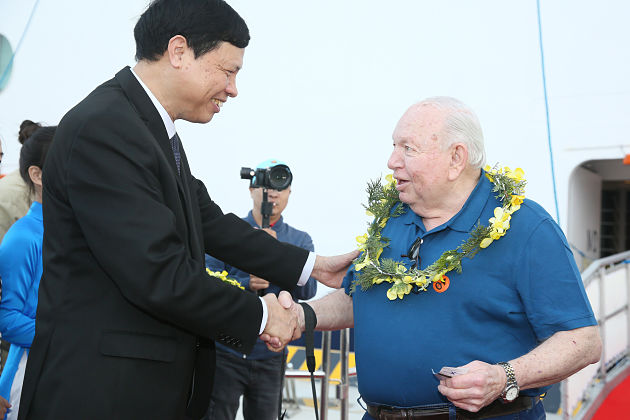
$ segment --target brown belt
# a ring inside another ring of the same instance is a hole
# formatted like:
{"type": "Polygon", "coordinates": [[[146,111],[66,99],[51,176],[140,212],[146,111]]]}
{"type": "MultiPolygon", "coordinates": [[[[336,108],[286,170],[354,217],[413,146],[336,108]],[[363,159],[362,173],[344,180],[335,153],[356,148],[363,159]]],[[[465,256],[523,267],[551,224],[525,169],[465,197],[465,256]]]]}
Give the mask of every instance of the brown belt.
{"type": "MultiPolygon", "coordinates": [[[[385,406],[379,406],[367,404],[367,411],[375,420],[411,420],[415,419],[430,420],[449,420],[449,406],[444,406],[421,408],[397,408],[385,406]]],[[[456,413],[457,420],[478,419],[483,419],[516,413],[533,408],[540,401],[539,397],[520,396],[511,403],[507,403],[497,400],[475,413],[457,408],[456,413]]]]}

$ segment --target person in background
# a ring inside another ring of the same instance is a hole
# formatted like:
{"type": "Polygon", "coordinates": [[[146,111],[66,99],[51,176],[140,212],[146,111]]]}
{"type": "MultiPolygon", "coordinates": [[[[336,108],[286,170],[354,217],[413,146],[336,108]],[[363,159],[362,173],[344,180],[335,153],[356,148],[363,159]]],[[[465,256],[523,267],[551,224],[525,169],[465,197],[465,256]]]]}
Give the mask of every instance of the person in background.
{"type": "MultiPolygon", "coordinates": [[[[522,180],[522,172],[503,169],[509,176],[484,167],[485,154],[481,126],[473,111],[458,99],[435,96],[413,105],[404,113],[393,132],[393,149],[387,165],[393,172],[391,210],[385,209],[379,222],[381,238],[388,238],[389,244],[362,257],[348,272],[341,289],[311,303],[317,317],[317,330],[338,329],[354,325],[355,351],[359,391],[368,408],[363,419],[479,418],[537,420],[546,418],[540,396],[551,386],[601,358],[601,342],[596,321],[572,253],[559,226],[541,206],[520,194],[498,193],[500,185],[515,185],[522,180]],[[450,252],[469,240],[478,241],[473,259],[463,258],[459,267],[450,263],[458,258],[450,252]],[[435,275],[418,274],[417,283],[412,283],[416,264],[422,271],[439,260],[435,275]],[[479,224],[492,226],[489,232],[473,237],[479,224]],[[394,263],[403,265],[398,272],[392,267],[394,263]],[[389,273],[399,274],[394,283],[389,273]],[[443,376],[432,374],[446,368],[443,376]],[[502,194],[506,203],[497,198],[502,194]]],[[[294,308],[303,326],[303,308],[287,298],[280,303],[294,308]]]]}
{"type": "MultiPolygon", "coordinates": [[[[250,354],[243,354],[217,342],[217,358],[215,378],[221,385],[214,388],[209,408],[204,420],[234,420],[239,407],[239,398],[243,395],[243,416],[245,420],[271,420],[277,417],[281,398],[286,353],[279,354],[268,350],[264,342],[259,339],[250,354]]],[[[290,182],[288,187],[279,191],[268,188],[268,201],[273,205],[269,220],[269,227],[263,230],[279,240],[314,252],[312,240],[309,234],[294,228],[285,222],[282,213],[286,209],[291,191],[290,182]]],[[[229,278],[235,279],[244,287],[254,293],[263,294],[271,293],[278,295],[282,289],[255,275],[249,274],[208,255],[205,262],[208,269],[218,272],[226,271],[229,278]]],[[[262,208],[263,196],[263,187],[255,187],[255,179],[251,181],[249,190],[254,206],[243,219],[253,227],[262,228],[263,224],[262,208]]],[[[289,290],[294,300],[308,300],[316,294],[317,281],[310,277],[306,284],[289,290]]],[[[269,170],[279,165],[285,165],[281,161],[270,159],[259,164],[256,168],[269,170]]]]}
{"type": "MultiPolygon", "coordinates": [[[[24,216],[29,209],[33,200],[30,190],[22,178],[18,169],[0,179],[0,242],[12,224],[20,218],[24,216]]],[[[42,125],[29,120],[24,120],[20,126],[18,137],[18,141],[22,144],[42,125]]]]}
{"type": "Polygon", "coordinates": [[[34,201],[26,215],[11,226],[0,245],[0,274],[3,284],[3,295],[0,304],[0,331],[4,340],[11,344],[6,365],[0,377],[0,395],[9,401],[12,406],[5,417],[9,420],[17,419],[19,410],[22,383],[29,350],[35,333],[35,317],[37,308],[39,284],[42,273],[42,243],[44,231],[42,213],[42,171],[48,150],[55,132],[55,127],[41,127],[23,144],[20,154],[20,174],[33,193],[34,201]]]}
{"type": "MultiPolygon", "coordinates": [[[[22,178],[18,168],[0,179],[0,243],[12,224],[25,215],[29,209],[33,200],[32,194],[27,184],[22,178]]],[[[18,136],[19,143],[22,144],[42,125],[29,120],[24,120],[20,125],[18,136]]],[[[9,349],[9,344],[3,339],[0,343],[0,373],[6,361],[9,349]]]]}

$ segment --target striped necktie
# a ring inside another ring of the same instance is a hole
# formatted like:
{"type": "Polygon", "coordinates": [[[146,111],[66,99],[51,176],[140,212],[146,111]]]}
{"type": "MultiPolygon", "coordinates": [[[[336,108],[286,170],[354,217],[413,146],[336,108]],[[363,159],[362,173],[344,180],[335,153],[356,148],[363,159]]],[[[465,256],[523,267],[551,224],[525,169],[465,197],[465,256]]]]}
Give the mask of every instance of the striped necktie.
{"type": "Polygon", "coordinates": [[[181,156],[179,148],[179,138],[176,132],[175,135],[170,139],[171,147],[173,151],[174,156],[177,168],[178,174],[180,174],[181,158],[181,156]]]}

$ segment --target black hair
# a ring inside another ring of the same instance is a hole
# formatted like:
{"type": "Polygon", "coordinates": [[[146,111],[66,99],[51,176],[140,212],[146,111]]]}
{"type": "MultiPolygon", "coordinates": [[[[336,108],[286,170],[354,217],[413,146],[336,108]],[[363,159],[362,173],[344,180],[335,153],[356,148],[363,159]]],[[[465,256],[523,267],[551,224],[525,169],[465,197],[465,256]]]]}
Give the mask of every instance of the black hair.
{"type": "Polygon", "coordinates": [[[239,48],[244,48],[248,45],[250,38],[248,27],[240,15],[223,0],[154,0],[139,19],[134,29],[134,35],[136,43],[136,60],[157,61],[167,49],[169,40],[174,36],[181,35],[186,38],[187,45],[192,48],[196,58],[214,49],[222,42],[227,42],[239,48]]]}
{"type": "Polygon", "coordinates": [[[42,127],[41,123],[37,123],[30,120],[24,120],[20,125],[18,136],[18,140],[22,145],[37,129],[42,127]]]}
{"type": "Polygon", "coordinates": [[[19,167],[20,175],[32,191],[34,189],[34,185],[28,173],[29,167],[34,166],[43,169],[47,154],[57,127],[55,126],[45,126],[39,128],[24,142],[20,152],[19,167]]]}

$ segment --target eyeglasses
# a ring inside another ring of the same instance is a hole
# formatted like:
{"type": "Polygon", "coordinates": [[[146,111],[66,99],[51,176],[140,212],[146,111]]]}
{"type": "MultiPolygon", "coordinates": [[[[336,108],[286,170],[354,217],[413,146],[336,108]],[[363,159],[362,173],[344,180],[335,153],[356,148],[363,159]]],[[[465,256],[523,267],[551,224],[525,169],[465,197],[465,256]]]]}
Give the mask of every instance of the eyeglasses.
{"type": "Polygon", "coordinates": [[[411,269],[419,268],[421,260],[419,256],[420,247],[423,242],[423,238],[418,237],[414,241],[407,252],[407,255],[401,255],[401,257],[406,257],[412,260],[414,260],[411,266],[411,269]]]}

